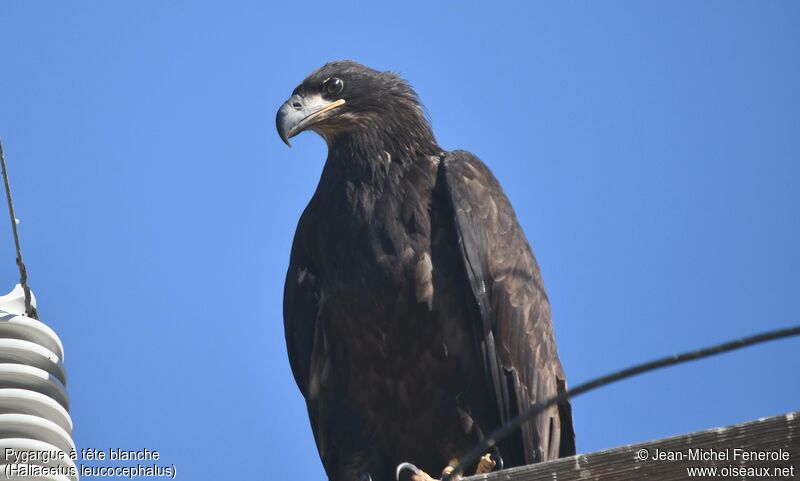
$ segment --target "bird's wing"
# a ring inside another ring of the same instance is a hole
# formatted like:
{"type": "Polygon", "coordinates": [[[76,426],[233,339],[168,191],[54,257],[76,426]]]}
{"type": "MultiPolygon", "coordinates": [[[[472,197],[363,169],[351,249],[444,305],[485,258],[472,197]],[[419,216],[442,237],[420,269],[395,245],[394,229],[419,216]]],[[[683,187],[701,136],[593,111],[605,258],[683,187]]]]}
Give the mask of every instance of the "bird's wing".
{"type": "Polygon", "coordinates": [[[316,275],[305,259],[296,239],[292,251],[284,289],[284,299],[283,306],[285,335],[289,359],[293,374],[298,387],[307,399],[309,395],[312,357],[314,350],[314,338],[316,333],[319,298],[316,282],[316,275]]]}
{"type": "Polygon", "coordinates": [[[324,433],[320,432],[320,418],[324,413],[324,403],[321,407],[319,390],[320,377],[325,364],[323,344],[317,323],[319,304],[319,296],[316,274],[303,253],[300,240],[302,219],[293,244],[284,290],[283,310],[285,335],[289,360],[297,386],[306,400],[311,425],[321,458],[325,459],[324,433]]]}
{"type": "Polygon", "coordinates": [[[363,431],[361,414],[354,407],[344,392],[345,386],[340,382],[333,368],[325,332],[318,318],[323,301],[318,274],[303,247],[303,241],[316,234],[303,228],[315,222],[306,218],[312,206],[308,207],[299,222],[293,245],[284,290],[284,327],[289,359],[296,383],[306,401],[310,422],[319,454],[329,478],[333,480],[354,479],[365,470],[385,471],[387,468],[363,431]]]}
{"type": "MultiPolygon", "coordinates": [[[[557,353],[548,302],[537,263],[510,204],[497,180],[480,159],[468,152],[457,151],[444,155],[439,167],[450,203],[465,272],[473,294],[476,342],[486,375],[487,387],[494,395],[501,423],[507,421],[529,406],[553,396],[566,389],[565,376],[557,353]]],[[[508,464],[526,464],[574,454],[575,448],[570,404],[566,402],[543,413],[523,427],[519,438],[500,445],[502,455],[508,464]]]]}

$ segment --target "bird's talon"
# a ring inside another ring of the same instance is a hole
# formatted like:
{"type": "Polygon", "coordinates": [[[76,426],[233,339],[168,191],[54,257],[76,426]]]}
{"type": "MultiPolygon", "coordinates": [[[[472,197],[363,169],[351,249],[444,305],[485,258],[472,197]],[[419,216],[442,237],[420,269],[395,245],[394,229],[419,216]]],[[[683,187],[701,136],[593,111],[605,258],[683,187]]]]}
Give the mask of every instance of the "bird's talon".
{"type": "Polygon", "coordinates": [[[451,475],[452,476],[448,478],[449,480],[450,481],[460,481],[463,477],[459,474],[452,475],[452,474],[454,470],[454,466],[452,465],[448,465],[450,466],[445,467],[442,473],[442,479],[446,476],[451,475]]]}
{"type": "Polygon", "coordinates": [[[491,454],[487,454],[483,455],[480,460],[477,466],[475,474],[485,474],[490,472],[493,470],[497,463],[492,459],[491,454]]]}
{"type": "Polygon", "coordinates": [[[496,465],[495,466],[497,471],[505,469],[504,468],[504,462],[502,457],[499,453],[499,451],[495,450],[495,451],[491,456],[492,460],[495,461],[496,465]]]}

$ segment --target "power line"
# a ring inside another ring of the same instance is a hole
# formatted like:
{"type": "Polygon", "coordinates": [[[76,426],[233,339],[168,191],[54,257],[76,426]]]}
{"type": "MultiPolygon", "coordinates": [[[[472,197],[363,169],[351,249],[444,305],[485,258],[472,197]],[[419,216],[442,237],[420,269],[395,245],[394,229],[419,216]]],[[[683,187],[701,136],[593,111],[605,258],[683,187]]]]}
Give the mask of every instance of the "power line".
{"type": "Polygon", "coordinates": [[[0,163],[2,166],[2,172],[5,188],[11,223],[16,249],[16,260],[20,273],[20,283],[23,289],[25,300],[25,312],[26,316],[36,319],[38,319],[36,308],[32,305],[30,288],[27,283],[27,272],[22,257],[17,225],[17,221],[14,210],[5,160],[3,154],[2,143],[0,140],[0,163]]]}
{"type": "Polygon", "coordinates": [[[443,476],[442,481],[451,481],[455,475],[464,471],[465,467],[474,463],[484,454],[491,450],[500,441],[517,429],[524,423],[553,405],[587,392],[612,383],[650,371],[739,349],[756,344],[783,338],[800,335],[800,325],[792,327],[770,331],[680,354],[669,356],[627,368],[595,379],[579,385],[541,403],[535,404],[510,421],[493,432],[462,458],[451,473],[443,476]]]}

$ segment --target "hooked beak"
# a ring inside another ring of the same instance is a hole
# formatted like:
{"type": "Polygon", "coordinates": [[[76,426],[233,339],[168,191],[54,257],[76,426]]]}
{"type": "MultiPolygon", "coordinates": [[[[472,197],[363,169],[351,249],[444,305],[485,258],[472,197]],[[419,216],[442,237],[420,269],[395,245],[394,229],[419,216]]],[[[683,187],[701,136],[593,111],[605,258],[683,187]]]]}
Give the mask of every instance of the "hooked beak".
{"type": "Polygon", "coordinates": [[[295,94],[286,101],[279,109],[276,118],[276,127],[279,135],[286,144],[291,147],[289,139],[303,131],[311,125],[324,114],[346,103],[344,99],[338,99],[334,101],[328,101],[318,94],[311,95],[307,97],[295,94]]]}

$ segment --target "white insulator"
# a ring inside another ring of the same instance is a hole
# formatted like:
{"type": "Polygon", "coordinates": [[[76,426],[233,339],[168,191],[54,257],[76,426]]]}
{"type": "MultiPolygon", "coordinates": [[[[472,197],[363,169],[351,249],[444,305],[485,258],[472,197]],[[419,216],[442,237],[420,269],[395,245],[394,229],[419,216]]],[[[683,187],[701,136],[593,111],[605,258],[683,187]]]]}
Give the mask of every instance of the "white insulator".
{"type": "MultiPolygon", "coordinates": [[[[0,297],[0,477],[6,477],[8,471],[16,470],[24,475],[11,475],[12,479],[28,481],[78,481],[77,466],[70,456],[76,451],[72,436],[72,421],[68,413],[69,399],[65,388],[67,377],[63,366],[64,352],[63,345],[55,332],[42,322],[25,316],[24,290],[18,284],[11,293],[0,297]],[[58,468],[58,474],[34,474],[42,471],[39,467],[58,468]]],[[[36,305],[32,295],[32,306],[36,305]]]]}
{"type": "Polygon", "coordinates": [[[9,413],[15,413],[35,415],[49,420],[57,424],[70,434],[73,428],[71,419],[66,409],[54,399],[38,392],[24,389],[17,389],[7,388],[5,389],[0,389],[0,413],[4,414],[9,413]]]}
{"type": "Polygon", "coordinates": [[[59,358],[50,350],[33,342],[17,339],[0,338],[0,364],[5,363],[10,363],[23,364],[41,369],[56,377],[62,384],[66,384],[66,374],[59,358]]]}
{"type": "MultiPolygon", "coordinates": [[[[59,448],[49,443],[32,439],[26,437],[24,438],[5,438],[0,440],[3,448],[0,452],[0,466],[5,471],[6,465],[31,465],[53,467],[59,467],[66,471],[72,470],[77,471],[77,467],[74,461],[67,457],[60,457],[50,456],[46,461],[41,457],[36,460],[30,460],[26,463],[17,463],[13,457],[6,456],[8,448],[14,453],[52,453],[59,452],[59,448]]],[[[11,479],[21,479],[27,481],[36,481],[40,480],[55,481],[77,481],[77,476],[56,475],[54,476],[44,476],[8,477],[11,479]]],[[[6,480],[5,472],[1,474],[6,480]]]]}

